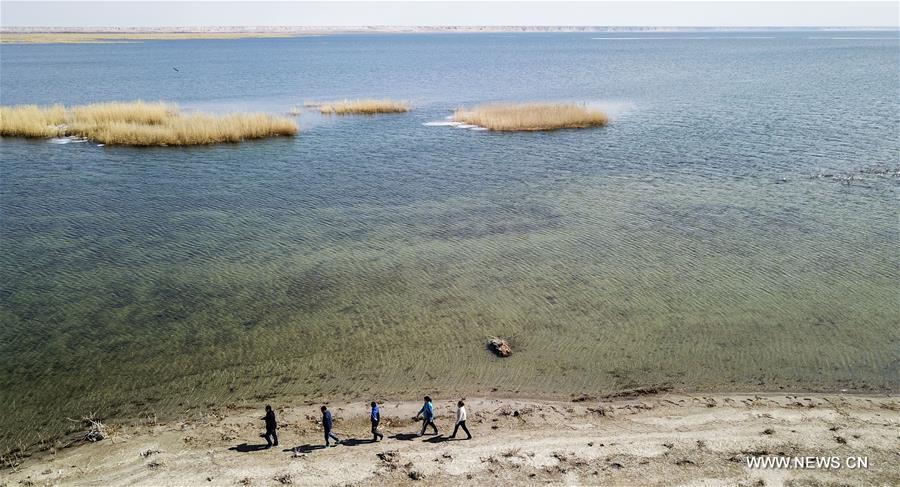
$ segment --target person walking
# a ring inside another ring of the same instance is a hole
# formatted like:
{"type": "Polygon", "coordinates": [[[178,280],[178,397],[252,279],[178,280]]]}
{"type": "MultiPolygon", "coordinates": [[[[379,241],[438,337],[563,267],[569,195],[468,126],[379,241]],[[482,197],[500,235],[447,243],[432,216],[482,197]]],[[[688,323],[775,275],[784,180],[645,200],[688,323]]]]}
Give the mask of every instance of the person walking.
{"type": "Polygon", "coordinates": [[[380,410],[376,402],[374,400],[371,404],[371,412],[370,416],[371,424],[371,431],[373,435],[373,442],[376,442],[384,438],[384,435],[378,432],[378,428],[380,421],[380,410]]]}
{"type": "Polygon", "coordinates": [[[458,404],[457,418],[456,423],[453,432],[450,438],[455,438],[457,432],[460,427],[467,435],[467,440],[473,438],[466,426],[467,413],[465,407],[464,403],[461,399],[458,404]]]}
{"type": "Polygon", "coordinates": [[[424,396],[424,404],[414,419],[422,417],[423,421],[422,429],[418,436],[423,436],[428,425],[430,425],[434,430],[434,434],[438,435],[438,430],[434,422],[434,410],[432,400],[429,396],[424,396]]]}
{"type": "Polygon", "coordinates": [[[270,405],[265,405],[265,416],[262,418],[265,422],[266,431],[263,436],[267,442],[267,448],[271,448],[273,446],[278,446],[278,439],[276,430],[277,428],[277,423],[275,414],[270,405]]]}
{"type": "Polygon", "coordinates": [[[330,438],[335,440],[335,446],[341,444],[341,440],[332,432],[333,426],[333,418],[331,413],[328,409],[326,405],[321,406],[322,416],[322,422],[324,430],[325,442],[326,447],[332,446],[329,443],[330,438]]]}

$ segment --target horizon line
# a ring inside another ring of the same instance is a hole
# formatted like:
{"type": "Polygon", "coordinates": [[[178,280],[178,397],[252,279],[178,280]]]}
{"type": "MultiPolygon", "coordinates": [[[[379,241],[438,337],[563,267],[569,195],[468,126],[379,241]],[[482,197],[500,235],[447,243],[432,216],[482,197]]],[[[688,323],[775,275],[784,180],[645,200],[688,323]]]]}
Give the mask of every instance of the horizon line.
{"type": "Polygon", "coordinates": [[[881,30],[900,31],[900,26],[886,25],[879,26],[867,25],[826,26],[806,25],[782,26],[740,26],[644,25],[623,26],[609,25],[595,25],[591,26],[571,25],[432,25],[425,24],[392,25],[328,25],[314,26],[292,25],[204,25],[182,26],[144,26],[140,25],[122,26],[99,25],[91,26],[69,26],[35,25],[0,26],[0,33],[26,30],[35,32],[39,29],[60,33],[71,32],[97,33],[107,31],[136,30],[141,29],[151,32],[177,31],[184,32],[194,29],[243,30],[264,31],[268,30],[293,31],[327,30],[368,30],[425,29],[462,31],[467,30],[513,30],[536,29],[575,30],[583,31],[598,30],[613,30],[617,31],[659,29],[731,30],[775,30],[786,31],[799,29],[810,30],[881,30]]]}

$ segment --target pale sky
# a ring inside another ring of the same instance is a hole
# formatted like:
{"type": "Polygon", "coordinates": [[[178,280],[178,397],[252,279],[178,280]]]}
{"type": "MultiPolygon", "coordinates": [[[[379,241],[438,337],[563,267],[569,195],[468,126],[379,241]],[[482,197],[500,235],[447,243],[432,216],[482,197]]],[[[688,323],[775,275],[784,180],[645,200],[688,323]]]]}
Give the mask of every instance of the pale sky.
{"type": "Polygon", "coordinates": [[[12,1],[0,0],[0,25],[6,27],[25,26],[79,27],[102,26],[126,27],[197,26],[425,26],[448,25],[473,26],[519,25],[612,26],[808,26],[813,27],[844,26],[897,28],[900,23],[900,5],[897,1],[873,2],[765,1],[749,2],[744,1],[692,2],[668,1],[575,1],[571,2],[517,1],[474,2],[468,1],[358,1],[302,2],[280,1],[249,1],[233,2],[211,1],[82,1],[72,0],[49,2],[32,0],[12,1]]]}

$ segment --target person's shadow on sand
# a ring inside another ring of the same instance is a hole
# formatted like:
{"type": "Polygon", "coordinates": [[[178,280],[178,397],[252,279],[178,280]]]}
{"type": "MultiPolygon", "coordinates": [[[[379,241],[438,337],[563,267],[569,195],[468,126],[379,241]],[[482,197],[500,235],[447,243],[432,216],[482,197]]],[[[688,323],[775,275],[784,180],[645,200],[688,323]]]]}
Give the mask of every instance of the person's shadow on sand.
{"type": "Polygon", "coordinates": [[[433,443],[440,443],[445,442],[450,440],[450,438],[442,435],[438,435],[427,439],[423,440],[424,442],[433,443]]]}
{"type": "Polygon", "coordinates": [[[243,443],[236,446],[229,448],[230,451],[235,451],[243,453],[253,452],[260,451],[268,449],[268,445],[264,444],[259,444],[251,445],[247,443],[243,443]]]}
{"type": "Polygon", "coordinates": [[[299,446],[282,450],[283,452],[296,453],[310,453],[315,450],[326,449],[325,445],[321,444],[315,444],[317,445],[309,444],[299,446]]]}
{"type": "Polygon", "coordinates": [[[419,436],[413,433],[399,433],[390,437],[390,438],[402,441],[410,441],[418,437],[419,436]]]}
{"type": "Polygon", "coordinates": [[[341,441],[341,445],[346,446],[356,446],[364,444],[369,444],[374,442],[370,439],[347,438],[341,441]]]}

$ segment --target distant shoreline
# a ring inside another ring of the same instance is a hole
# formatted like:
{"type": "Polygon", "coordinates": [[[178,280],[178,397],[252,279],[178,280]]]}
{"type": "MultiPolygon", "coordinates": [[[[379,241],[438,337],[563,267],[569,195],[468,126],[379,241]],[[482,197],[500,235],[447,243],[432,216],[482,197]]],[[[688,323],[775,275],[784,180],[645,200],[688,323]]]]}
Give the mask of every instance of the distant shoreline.
{"type": "Polygon", "coordinates": [[[0,44],[61,44],[138,42],[148,40],[209,40],[304,37],[332,35],[387,34],[414,34],[547,33],[641,33],[646,34],[663,33],[814,32],[895,32],[899,30],[886,27],[685,27],[673,26],[648,27],[570,26],[323,26],[261,26],[123,27],[64,27],[35,26],[31,27],[0,27],[0,44]]]}
{"type": "Polygon", "coordinates": [[[36,34],[40,33],[105,34],[291,34],[326,33],[432,33],[516,32],[590,32],[594,33],[613,32],[744,32],[748,31],[763,32],[778,31],[782,32],[801,31],[900,31],[900,29],[888,27],[871,27],[849,26],[827,27],[795,26],[786,27],[768,26],[720,27],[688,26],[190,26],[178,27],[174,26],[160,27],[139,26],[123,27],[101,26],[79,27],[39,26],[0,26],[0,34],[36,34]]]}

